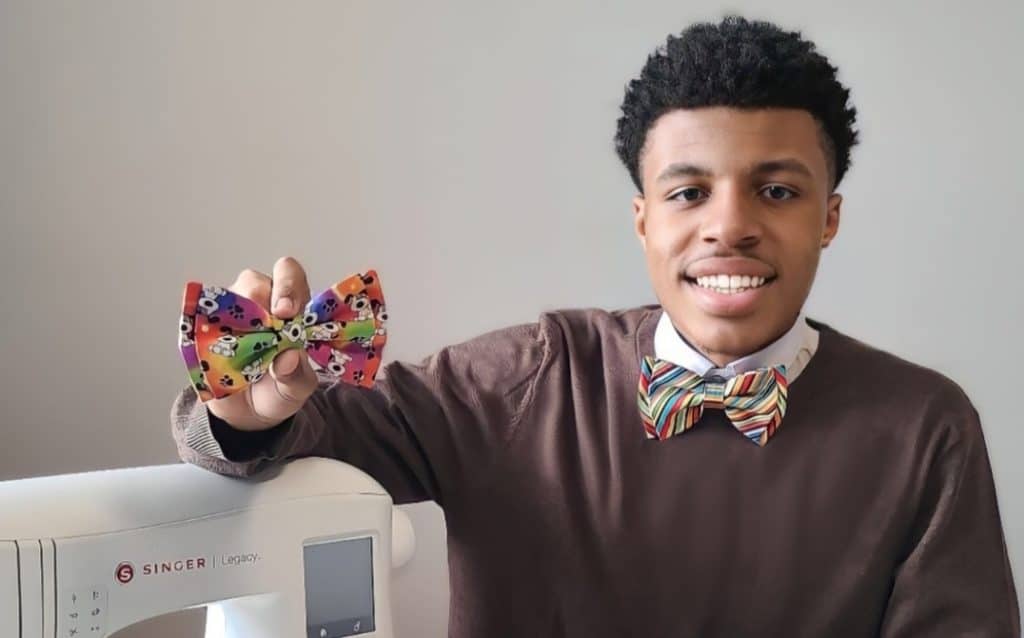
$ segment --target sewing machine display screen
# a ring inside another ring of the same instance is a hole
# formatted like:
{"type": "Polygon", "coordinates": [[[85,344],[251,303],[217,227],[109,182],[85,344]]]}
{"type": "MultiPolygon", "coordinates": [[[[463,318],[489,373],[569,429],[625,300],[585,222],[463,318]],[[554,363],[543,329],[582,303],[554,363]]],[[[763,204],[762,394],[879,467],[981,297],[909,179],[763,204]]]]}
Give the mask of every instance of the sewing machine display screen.
{"type": "Polygon", "coordinates": [[[356,538],[352,539],[313,542],[304,545],[304,560],[307,638],[334,638],[368,633],[375,630],[374,617],[372,538],[356,538]]]}

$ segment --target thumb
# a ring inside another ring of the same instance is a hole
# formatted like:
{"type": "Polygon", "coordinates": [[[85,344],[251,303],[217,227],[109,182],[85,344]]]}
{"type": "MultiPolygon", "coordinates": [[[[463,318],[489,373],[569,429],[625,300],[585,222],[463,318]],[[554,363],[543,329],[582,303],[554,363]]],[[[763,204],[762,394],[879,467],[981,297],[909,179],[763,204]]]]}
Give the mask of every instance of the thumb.
{"type": "Polygon", "coordinates": [[[257,415],[270,422],[280,422],[295,414],[318,387],[317,376],[310,365],[305,351],[300,349],[290,349],[278,355],[271,363],[269,370],[270,379],[262,379],[253,386],[252,391],[253,408],[257,415]]]}
{"type": "Polygon", "coordinates": [[[296,402],[301,406],[317,387],[317,377],[309,363],[308,357],[303,349],[291,349],[279,355],[270,363],[269,372],[274,381],[281,398],[292,402],[296,402]]]}

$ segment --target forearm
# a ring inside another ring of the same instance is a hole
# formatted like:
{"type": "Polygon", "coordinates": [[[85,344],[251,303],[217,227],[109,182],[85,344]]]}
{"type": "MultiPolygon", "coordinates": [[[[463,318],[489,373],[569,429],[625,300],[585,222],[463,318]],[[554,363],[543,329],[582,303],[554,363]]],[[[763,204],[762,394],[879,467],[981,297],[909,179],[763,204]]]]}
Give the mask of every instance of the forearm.
{"type": "Polygon", "coordinates": [[[549,337],[537,322],[495,331],[444,349],[416,364],[396,361],[382,367],[372,388],[337,383],[320,386],[282,429],[254,436],[225,429],[224,424],[211,425],[206,409],[189,390],[178,397],[172,411],[173,433],[183,460],[220,473],[246,477],[272,463],[303,456],[320,456],[340,460],[365,471],[389,492],[397,504],[433,499],[444,508],[447,499],[490,472],[496,454],[500,454],[532,394],[542,362],[550,355],[549,337]]]}

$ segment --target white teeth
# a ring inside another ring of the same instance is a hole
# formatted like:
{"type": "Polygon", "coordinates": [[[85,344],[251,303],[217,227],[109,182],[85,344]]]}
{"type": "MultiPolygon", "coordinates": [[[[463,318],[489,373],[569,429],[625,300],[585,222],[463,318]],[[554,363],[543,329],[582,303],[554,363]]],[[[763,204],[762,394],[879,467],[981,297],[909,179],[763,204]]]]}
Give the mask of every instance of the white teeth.
{"type": "Polygon", "coordinates": [[[763,286],[767,278],[736,275],[719,274],[700,277],[696,279],[698,285],[704,288],[711,289],[724,294],[732,294],[763,286]]]}

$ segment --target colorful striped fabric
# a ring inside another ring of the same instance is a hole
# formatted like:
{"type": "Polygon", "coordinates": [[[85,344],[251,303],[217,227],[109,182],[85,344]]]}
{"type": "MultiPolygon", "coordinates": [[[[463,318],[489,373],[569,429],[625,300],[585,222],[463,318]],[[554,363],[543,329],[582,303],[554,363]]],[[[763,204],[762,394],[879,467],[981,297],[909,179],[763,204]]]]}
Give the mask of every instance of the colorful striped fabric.
{"type": "Polygon", "coordinates": [[[781,365],[749,371],[722,382],[707,381],[699,375],[673,363],[646,355],[642,360],[638,394],[638,403],[647,437],[662,440],[690,429],[699,421],[705,408],[723,409],[734,426],[751,441],[763,447],[779,427],[786,410],[788,391],[785,366],[781,365]]]}

